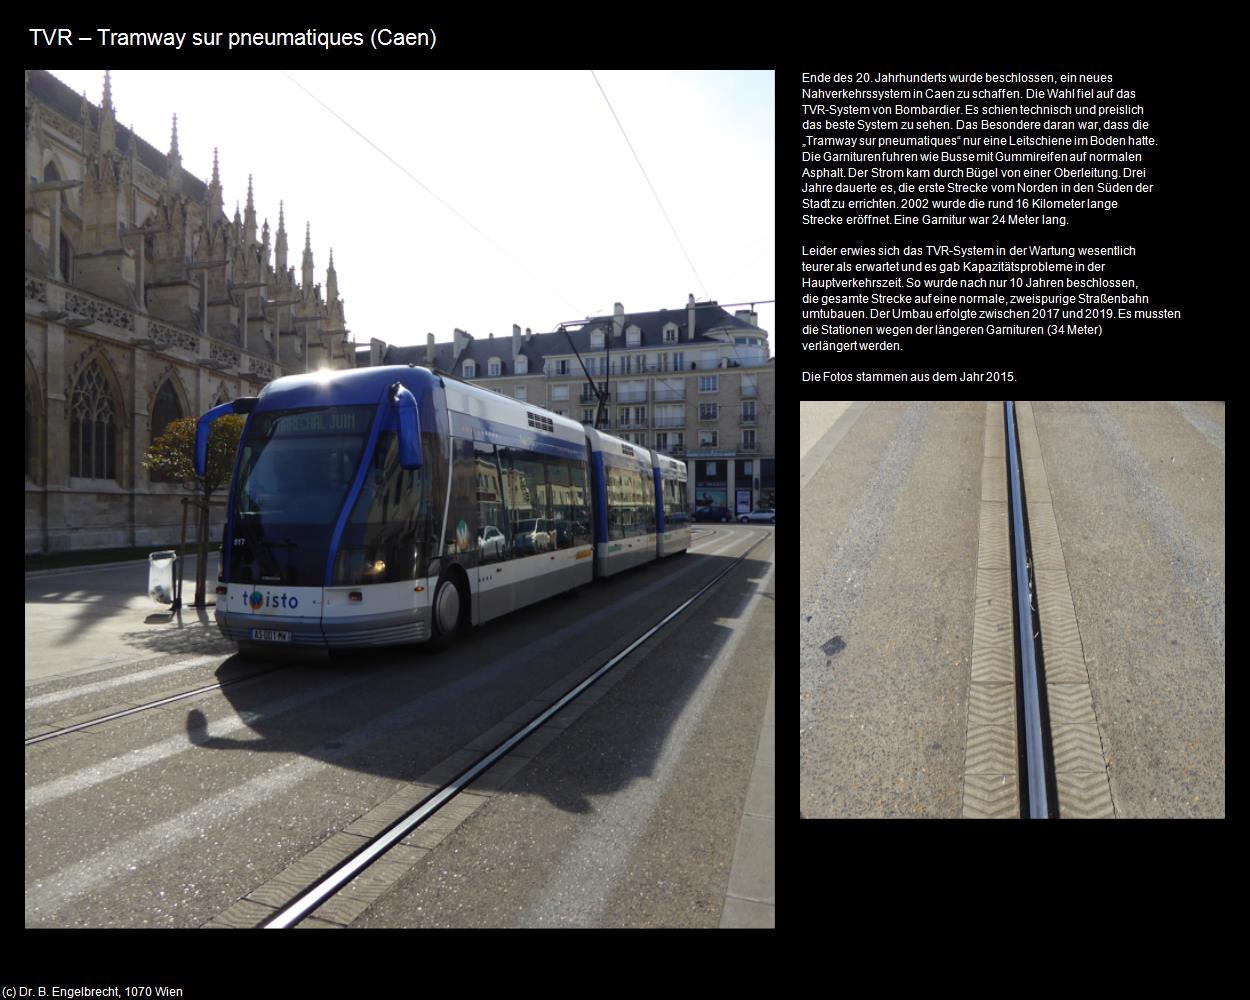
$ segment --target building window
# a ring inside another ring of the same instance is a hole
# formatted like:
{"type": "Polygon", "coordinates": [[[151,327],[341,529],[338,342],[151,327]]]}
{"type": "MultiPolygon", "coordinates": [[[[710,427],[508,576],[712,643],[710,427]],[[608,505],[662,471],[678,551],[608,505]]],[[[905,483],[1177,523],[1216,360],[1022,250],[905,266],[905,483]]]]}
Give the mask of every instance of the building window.
{"type": "Polygon", "coordinates": [[[718,432],[714,430],[701,430],[699,433],[699,444],[701,448],[713,448],[718,447],[718,432]]]}
{"type": "Polygon", "coordinates": [[[742,422],[751,423],[756,422],[756,404],[753,399],[748,401],[743,401],[741,405],[742,411],[741,416],[742,422]]]}
{"type": "MultiPolygon", "coordinates": [[[[153,442],[163,434],[170,423],[183,415],[176,391],[168,378],[162,385],[154,400],[150,424],[151,429],[150,442],[153,442]]],[[[150,479],[154,482],[177,482],[176,477],[166,472],[151,472],[150,479]]]]}
{"type": "Polygon", "coordinates": [[[566,383],[562,385],[555,385],[551,387],[551,398],[553,401],[558,400],[569,400],[569,387],[566,383]]]}
{"type": "Polygon", "coordinates": [[[714,420],[718,419],[718,403],[699,403],[699,419],[704,420],[714,420]]]}
{"type": "Polygon", "coordinates": [[[592,350],[602,350],[604,347],[604,333],[602,329],[595,328],[591,331],[590,340],[590,345],[592,350]]]}
{"type": "Polygon", "coordinates": [[[569,361],[566,359],[561,359],[554,362],[556,375],[569,375],[569,361]]]}
{"type": "Polygon", "coordinates": [[[527,400],[527,387],[523,386],[517,386],[514,391],[514,397],[519,400],[527,400]]]}
{"type": "Polygon", "coordinates": [[[501,366],[499,358],[491,358],[488,362],[488,375],[495,378],[501,374],[501,366]]]}
{"type": "Polygon", "coordinates": [[[678,332],[675,325],[669,325],[664,328],[663,333],[663,341],[666,343],[676,343],[678,339],[678,332]]]}
{"type": "Polygon", "coordinates": [[[61,280],[67,283],[72,283],[74,275],[72,271],[73,255],[72,245],[63,231],[59,237],[60,273],[61,280]]]}
{"type": "Polygon", "coordinates": [[[74,390],[71,409],[70,438],[70,475],[74,477],[102,479],[116,479],[117,422],[115,405],[98,362],[93,362],[80,378],[74,390]]]}
{"type": "Polygon", "coordinates": [[[756,432],[752,429],[744,429],[742,432],[742,450],[752,451],[756,450],[756,432]]]}
{"type": "Polygon", "coordinates": [[[463,377],[467,379],[471,379],[476,377],[476,366],[474,361],[466,361],[463,365],[463,377]]]}
{"type": "Polygon", "coordinates": [[[515,373],[519,375],[528,373],[528,360],[526,356],[521,355],[516,358],[515,367],[515,373]]]}
{"type": "Polygon", "coordinates": [[[719,376],[715,375],[701,375],[699,378],[699,393],[714,393],[719,391],[719,376]]]}
{"type": "Polygon", "coordinates": [[[632,326],[626,329],[626,346],[640,346],[641,341],[640,336],[640,328],[636,326],[632,326]]]}

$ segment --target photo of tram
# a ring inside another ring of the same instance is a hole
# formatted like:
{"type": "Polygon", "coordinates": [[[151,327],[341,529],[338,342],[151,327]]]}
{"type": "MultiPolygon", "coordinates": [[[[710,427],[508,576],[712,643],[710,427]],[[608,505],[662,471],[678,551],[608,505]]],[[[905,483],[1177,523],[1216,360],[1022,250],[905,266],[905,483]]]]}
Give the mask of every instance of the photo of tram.
{"type": "Polygon", "coordinates": [[[685,464],[546,410],[413,365],[299,374],[273,380],[255,397],[242,398],[207,411],[198,422],[197,467],[202,471],[211,423],[226,413],[248,413],[235,464],[224,527],[216,618],[223,635],[252,651],[286,647],[344,648],[430,641],[445,645],[457,632],[578,586],[688,549],[690,540],[685,464]]]}

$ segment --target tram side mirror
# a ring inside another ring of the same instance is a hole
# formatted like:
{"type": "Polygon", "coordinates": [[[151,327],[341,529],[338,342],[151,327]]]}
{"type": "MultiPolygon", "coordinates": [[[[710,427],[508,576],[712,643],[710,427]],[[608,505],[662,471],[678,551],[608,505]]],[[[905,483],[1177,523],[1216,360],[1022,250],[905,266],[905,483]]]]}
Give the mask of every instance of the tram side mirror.
{"type": "Polygon", "coordinates": [[[397,409],[398,438],[400,466],[405,470],[418,469],[422,464],[419,418],[417,404],[414,396],[402,384],[396,383],[393,389],[393,399],[397,409]]]}
{"type": "Polygon", "coordinates": [[[202,415],[197,422],[195,449],[195,472],[198,477],[204,477],[206,473],[208,440],[212,424],[220,417],[228,413],[250,413],[256,407],[257,397],[241,397],[213,408],[202,415]]]}

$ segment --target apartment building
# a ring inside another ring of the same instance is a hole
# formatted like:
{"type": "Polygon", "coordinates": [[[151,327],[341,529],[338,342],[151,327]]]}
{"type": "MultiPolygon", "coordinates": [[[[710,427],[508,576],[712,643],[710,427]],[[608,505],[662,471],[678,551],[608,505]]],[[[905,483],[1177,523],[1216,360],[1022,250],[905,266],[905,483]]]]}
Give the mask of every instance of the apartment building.
{"type": "Polygon", "coordinates": [[[511,336],[478,338],[456,329],[451,343],[437,344],[431,333],[425,347],[390,347],[376,340],[358,355],[357,364],[422,364],[604,429],[634,443],[686,460],[693,506],[724,505],[738,512],[775,504],[775,367],[769,355],[767,335],[751,310],[729,312],[715,301],[697,302],[691,294],[685,307],[627,314],[618,302],[612,315],[593,317],[561,331],[537,334],[514,325],[511,336]]]}

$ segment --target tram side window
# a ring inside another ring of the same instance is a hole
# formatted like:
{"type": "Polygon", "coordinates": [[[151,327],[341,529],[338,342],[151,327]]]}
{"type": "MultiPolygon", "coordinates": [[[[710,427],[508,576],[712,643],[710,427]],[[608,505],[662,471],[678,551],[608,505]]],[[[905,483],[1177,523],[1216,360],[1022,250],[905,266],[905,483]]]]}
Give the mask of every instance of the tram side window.
{"type": "Polygon", "coordinates": [[[576,528],[576,508],[568,463],[549,458],[547,464],[547,474],[549,485],[554,536],[552,540],[554,548],[570,548],[574,543],[574,535],[576,528]]]}
{"type": "Polygon", "coordinates": [[[476,485],[479,522],[478,533],[478,546],[480,562],[484,564],[501,561],[512,557],[512,535],[508,512],[510,501],[504,484],[510,480],[501,463],[499,452],[495,445],[476,441],[474,446],[476,458],[476,485]]]}
{"type": "Polygon", "coordinates": [[[622,489],[621,470],[609,465],[605,465],[604,473],[607,513],[607,535],[609,540],[618,540],[625,537],[625,521],[622,516],[621,489],[622,489]]]}
{"type": "Polygon", "coordinates": [[[688,515],[685,484],[673,479],[664,479],[662,483],[663,489],[666,523],[679,524],[687,522],[688,515]]]}
{"type": "Polygon", "coordinates": [[[566,513],[573,526],[572,533],[572,545],[590,544],[591,538],[590,491],[588,485],[589,471],[585,461],[570,460],[565,463],[569,473],[569,500],[566,513]]]}
{"type": "Polygon", "coordinates": [[[477,565],[480,526],[476,484],[478,467],[474,444],[471,440],[453,438],[451,500],[444,543],[444,554],[455,557],[466,566],[477,565]]]}
{"type": "Polygon", "coordinates": [[[546,469],[543,456],[537,453],[511,447],[499,447],[498,452],[508,479],[506,491],[507,505],[514,554],[519,557],[545,552],[555,548],[556,531],[552,522],[546,469]]]}
{"type": "Polygon", "coordinates": [[[655,534],[657,525],[654,484],[654,480],[651,469],[638,471],[638,516],[639,534],[655,534]]]}
{"type": "Polygon", "coordinates": [[[610,539],[623,539],[654,531],[654,504],[647,505],[641,473],[636,469],[608,465],[606,469],[608,513],[608,534],[610,539]],[[650,529],[647,525],[648,511],[650,515],[650,529]]]}
{"type": "Polygon", "coordinates": [[[566,548],[589,543],[591,538],[590,527],[589,495],[587,488],[587,468],[585,463],[576,460],[545,456],[549,484],[555,548],[566,548]]]}

